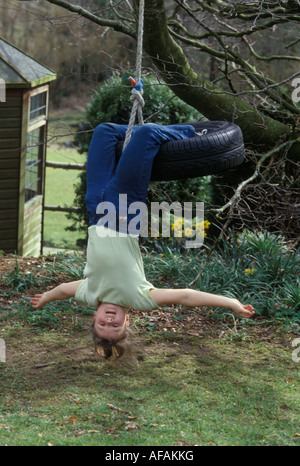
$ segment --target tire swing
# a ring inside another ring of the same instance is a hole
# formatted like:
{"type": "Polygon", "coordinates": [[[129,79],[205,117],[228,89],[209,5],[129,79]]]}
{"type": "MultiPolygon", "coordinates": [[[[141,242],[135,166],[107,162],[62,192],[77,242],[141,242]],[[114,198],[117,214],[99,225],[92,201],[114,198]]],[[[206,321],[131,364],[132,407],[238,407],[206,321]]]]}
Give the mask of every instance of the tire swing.
{"type": "MultiPolygon", "coordinates": [[[[242,132],[239,126],[229,122],[221,121],[201,121],[188,124],[194,126],[196,133],[195,137],[188,139],[167,142],[162,145],[154,160],[151,175],[151,181],[166,181],[200,177],[220,173],[235,168],[243,163],[244,159],[244,144],[242,132]]],[[[142,109],[144,105],[143,92],[143,81],[141,77],[142,51],[144,12],[144,0],[140,0],[138,26],[138,44],[137,48],[136,81],[132,78],[128,78],[133,86],[131,99],[133,104],[125,140],[118,143],[116,150],[117,159],[119,159],[124,149],[130,140],[136,116],[138,116],[138,125],[144,124],[143,119],[142,109]]]]}

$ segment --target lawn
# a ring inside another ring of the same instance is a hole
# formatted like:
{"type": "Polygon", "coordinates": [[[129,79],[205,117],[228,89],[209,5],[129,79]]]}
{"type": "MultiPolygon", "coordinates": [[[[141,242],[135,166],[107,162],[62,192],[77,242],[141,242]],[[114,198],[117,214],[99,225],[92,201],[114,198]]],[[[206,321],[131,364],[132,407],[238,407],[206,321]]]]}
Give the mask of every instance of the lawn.
{"type": "MultiPolygon", "coordinates": [[[[75,170],[67,170],[48,167],[46,169],[45,196],[45,205],[73,206],[74,194],[74,184],[76,183],[79,171],[75,170]]],[[[76,240],[81,236],[76,232],[66,231],[66,227],[71,225],[72,221],[68,219],[66,212],[59,212],[45,211],[44,216],[44,246],[49,247],[68,249],[76,249],[76,240]]],[[[85,156],[78,153],[76,149],[68,148],[63,145],[53,144],[47,149],[47,159],[51,161],[69,163],[84,163],[86,158],[85,156]]]]}
{"type": "Polygon", "coordinates": [[[299,409],[299,363],[294,360],[292,343],[296,337],[296,328],[279,319],[264,319],[258,315],[251,321],[236,319],[226,314],[221,318],[209,309],[164,308],[148,313],[140,311],[132,314],[132,325],[138,345],[138,366],[112,366],[102,361],[94,354],[90,330],[92,312],[73,300],[55,303],[40,311],[31,311],[29,303],[29,295],[80,274],[84,265],[83,257],[58,255],[39,259],[18,259],[18,271],[14,256],[1,256],[1,276],[7,277],[1,283],[1,336],[7,345],[7,361],[0,364],[0,445],[127,446],[284,446],[296,446],[300,440],[299,409]]]}
{"type": "MultiPolygon", "coordinates": [[[[49,122],[47,154],[47,160],[50,161],[68,163],[85,163],[86,159],[86,155],[79,154],[76,148],[72,147],[73,135],[76,129],[75,125],[82,119],[82,112],[75,111],[60,115],[54,113],[49,122]]],[[[67,170],[48,167],[46,169],[45,194],[45,205],[73,206],[74,196],[74,185],[80,172],[76,170],[67,170]]],[[[76,240],[81,236],[76,232],[67,231],[66,227],[71,225],[72,221],[68,219],[66,212],[59,212],[45,211],[44,218],[44,252],[46,254],[55,248],[68,249],[77,249],[76,240]]]]}

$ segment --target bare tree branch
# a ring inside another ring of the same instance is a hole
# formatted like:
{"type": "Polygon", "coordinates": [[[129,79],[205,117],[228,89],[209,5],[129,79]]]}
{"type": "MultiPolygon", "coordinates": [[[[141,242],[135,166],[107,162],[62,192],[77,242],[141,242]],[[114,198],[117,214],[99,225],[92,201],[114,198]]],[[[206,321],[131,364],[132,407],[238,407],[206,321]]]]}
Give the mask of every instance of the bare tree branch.
{"type": "Polygon", "coordinates": [[[212,209],[211,211],[216,213],[219,218],[223,212],[228,209],[229,209],[231,213],[233,209],[240,198],[241,197],[241,193],[245,186],[252,182],[253,180],[257,178],[260,173],[261,167],[265,161],[275,154],[288,146],[300,141],[300,137],[293,141],[288,141],[269,151],[260,158],[256,166],[254,173],[248,178],[238,185],[232,198],[224,205],[220,208],[216,209],[212,209]]]}
{"type": "MultiPolygon", "coordinates": [[[[67,10],[77,14],[87,19],[100,26],[104,26],[112,28],[114,30],[135,38],[136,36],[136,31],[129,27],[121,21],[112,20],[105,18],[100,17],[93,13],[81,7],[68,2],[65,0],[46,0],[47,2],[61,7],[67,10]]],[[[28,1],[26,0],[17,0],[20,1],[28,1]]]]}

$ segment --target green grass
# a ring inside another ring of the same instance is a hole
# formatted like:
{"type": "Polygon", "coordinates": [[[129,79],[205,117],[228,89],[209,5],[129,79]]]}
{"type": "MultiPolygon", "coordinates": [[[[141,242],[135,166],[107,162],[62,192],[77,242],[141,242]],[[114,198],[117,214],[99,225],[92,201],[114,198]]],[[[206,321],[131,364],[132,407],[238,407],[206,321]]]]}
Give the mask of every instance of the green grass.
{"type": "Polygon", "coordinates": [[[155,335],[144,339],[147,356],[134,371],[123,368],[112,368],[97,362],[87,350],[89,343],[86,331],[72,332],[72,341],[58,332],[35,334],[31,331],[21,330],[22,342],[18,344],[10,329],[6,338],[12,348],[18,346],[21,356],[0,365],[2,401],[0,405],[0,445],[75,445],[128,446],[141,445],[163,446],[182,445],[252,446],[277,445],[297,445],[299,430],[299,400],[297,392],[299,374],[287,348],[250,338],[248,342],[233,343],[226,339],[204,337],[200,341],[176,338],[170,343],[155,335]],[[54,362],[47,367],[36,369],[35,363],[54,362]]]}
{"type": "MultiPolygon", "coordinates": [[[[98,360],[94,354],[90,330],[93,310],[71,300],[52,303],[41,310],[33,311],[29,305],[30,295],[62,281],[78,279],[85,265],[81,256],[59,254],[50,258],[28,259],[9,257],[11,270],[6,273],[1,284],[1,336],[7,344],[7,362],[0,365],[0,445],[127,446],[215,446],[295,446],[299,444],[300,425],[299,394],[299,362],[292,360],[293,342],[299,334],[296,319],[264,318],[258,314],[250,321],[234,317],[225,312],[222,317],[208,309],[165,308],[152,313],[136,312],[130,317],[139,347],[139,367],[113,366],[98,360]]],[[[165,278],[171,286],[185,279],[183,275],[171,267],[177,259],[170,256],[158,256],[156,266],[163,265],[164,276],[156,278],[158,286],[166,286],[165,278]]],[[[186,259],[185,280],[196,275],[195,263],[186,259]]],[[[144,256],[147,270],[154,275],[154,256],[144,256]]]]}
{"type": "MultiPolygon", "coordinates": [[[[69,206],[73,206],[74,196],[74,184],[76,183],[79,172],[76,170],[66,170],[47,167],[46,172],[45,197],[45,204],[52,205],[69,206]]],[[[76,249],[76,240],[81,236],[76,232],[66,231],[66,227],[71,225],[72,221],[68,219],[66,212],[57,212],[45,211],[44,218],[44,246],[47,246],[66,249],[76,249]]],[[[47,154],[47,159],[51,161],[69,163],[84,163],[84,156],[79,154],[76,149],[68,148],[62,145],[55,144],[48,147],[47,154]]]]}
{"type": "Polygon", "coordinates": [[[74,139],[74,135],[76,131],[78,123],[82,121],[85,117],[84,109],[82,110],[73,107],[68,109],[59,111],[51,109],[48,124],[48,141],[50,145],[58,143],[61,144],[66,142],[68,143],[74,139]]]}
{"type": "MultiPolygon", "coordinates": [[[[48,135],[47,160],[51,161],[69,163],[85,163],[86,156],[79,154],[75,148],[65,146],[73,142],[76,126],[82,119],[84,114],[82,110],[73,110],[66,112],[51,111],[48,126],[48,135]]],[[[76,240],[81,236],[76,232],[68,231],[65,229],[73,223],[67,218],[67,214],[63,212],[57,212],[45,211],[44,224],[44,254],[59,249],[77,249],[76,240]]],[[[76,170],[69,170],[57,169],[46,167],[45,195],[45,203],[49,205],[72,206],[74,199],[74,184],[76,183],[79,172],[76,170]]]]}

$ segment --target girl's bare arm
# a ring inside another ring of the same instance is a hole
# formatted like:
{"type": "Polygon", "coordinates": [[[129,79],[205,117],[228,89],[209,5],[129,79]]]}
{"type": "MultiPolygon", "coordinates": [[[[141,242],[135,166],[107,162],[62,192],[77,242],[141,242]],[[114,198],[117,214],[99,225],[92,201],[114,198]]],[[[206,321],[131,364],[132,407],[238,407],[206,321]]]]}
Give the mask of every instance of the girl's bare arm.
{"type": "Polygon", "coordinates": [[[239,315],[248,318],[254,316],[254,311],[252,306],[248,304],[244,305],[237,300],[236,299],[200,291],[189,289],[150,289],[150,295],[159,306],[174,304],[178,304],[193,308],[205,306],[210,307],[220,307],[229,308],[239,315]]]}
{"type": "Polygon", "coordinates": [[[79,280],[67,283],[63,283],[52,289],[41,294],[36,294],[31,300],[32,307],[35,309],[38,309],[43,307],[50,302],[57,300],[62,300],[70,298],[75,296],[76,291],[82,280],[79,280]]]}

